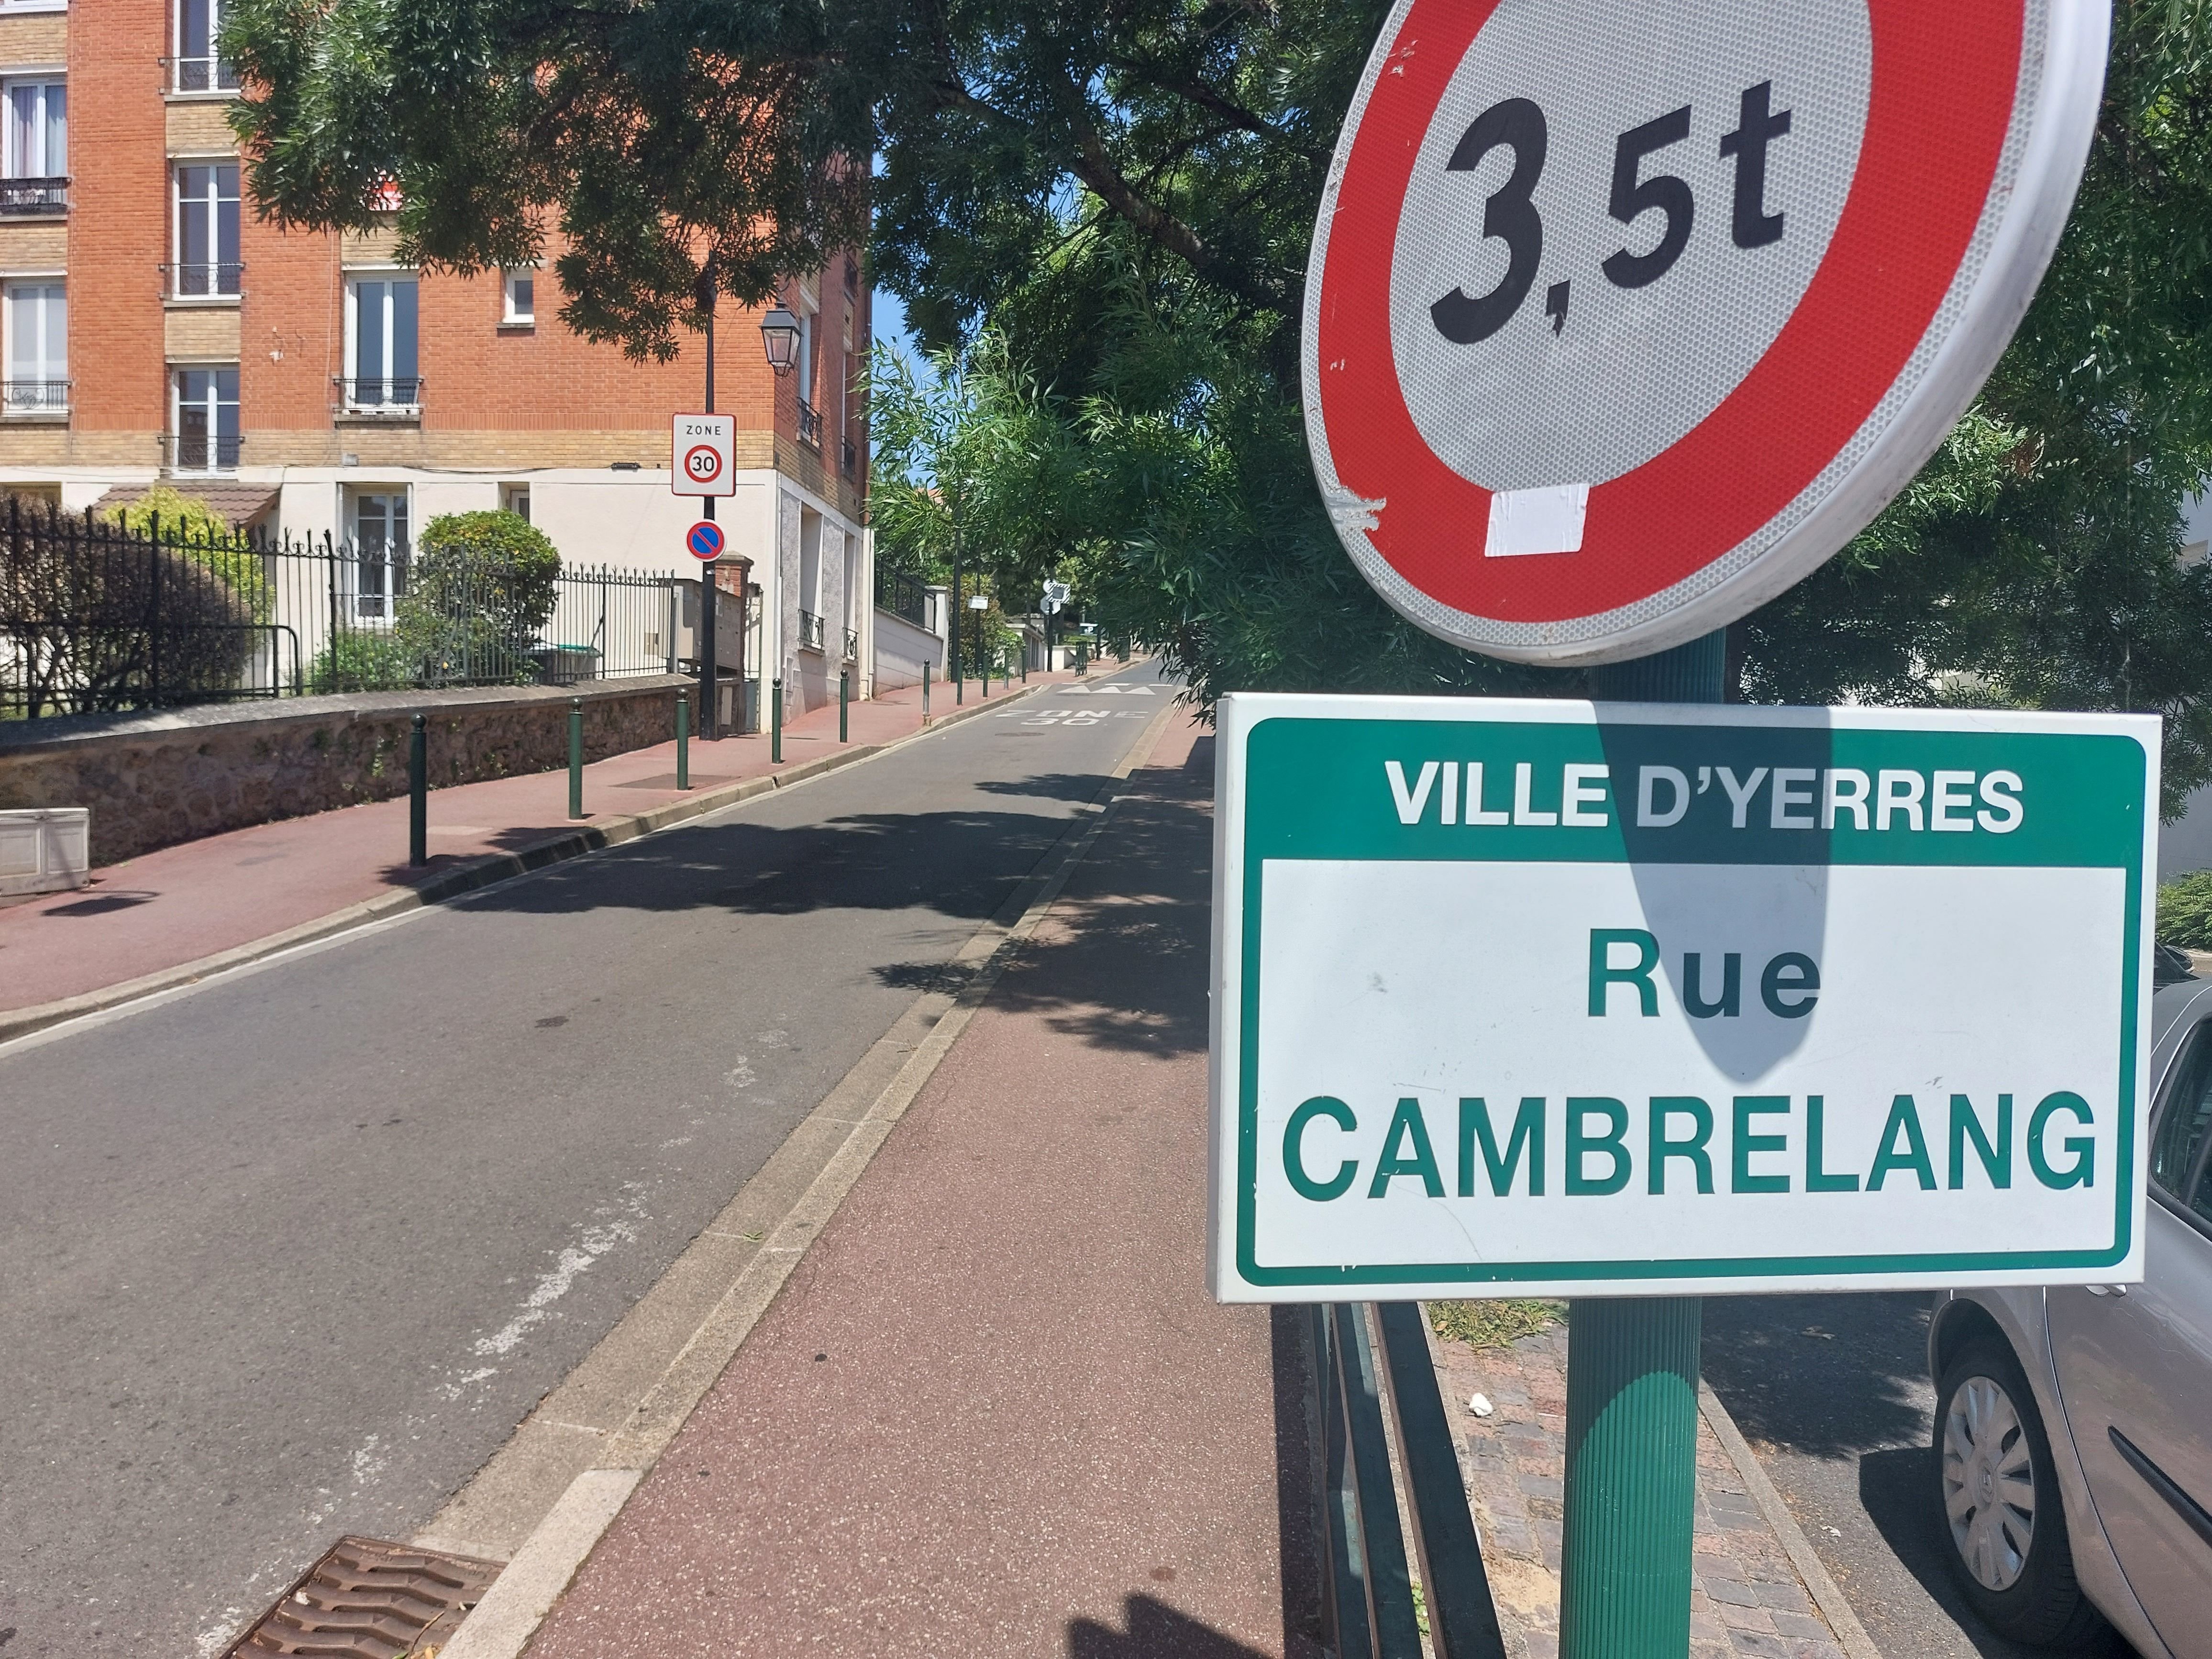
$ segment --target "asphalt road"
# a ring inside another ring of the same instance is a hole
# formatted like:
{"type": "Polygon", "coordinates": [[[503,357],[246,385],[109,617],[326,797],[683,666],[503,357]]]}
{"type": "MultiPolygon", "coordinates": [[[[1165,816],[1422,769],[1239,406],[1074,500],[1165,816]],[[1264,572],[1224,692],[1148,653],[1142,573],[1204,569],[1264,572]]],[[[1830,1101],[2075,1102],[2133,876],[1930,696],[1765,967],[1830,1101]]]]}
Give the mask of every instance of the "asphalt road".
{"type": "MultiPolygon", "coordinates": [[[[1889,1659],[2052,1659],[2051,1650],[2023,1647],[1990,1631],[1968,1607],[1951,1581],[1931,1445],[1934,1395],[1925,1358],[1929,1300],[1923,1293],[1710,1297],[1705,1304],[1704,1371],[1877,1647],[1889,1659]]],[[[2115,1636],[2078,1659],[2126,1659],[2134,1650],[2115,1636]]]]}
{"type": "Polygon", "coordinates": [[[646,1289],[1054,844],[1172,692],[1141,665],[1114,678],[1151,695],[1042,696],[797,788],[202,986],[189,994],[0,1051],[0,1659],[140,1659],[212,1654],[341,1533],[404,1538],[423,1522],[646,1289]]]}

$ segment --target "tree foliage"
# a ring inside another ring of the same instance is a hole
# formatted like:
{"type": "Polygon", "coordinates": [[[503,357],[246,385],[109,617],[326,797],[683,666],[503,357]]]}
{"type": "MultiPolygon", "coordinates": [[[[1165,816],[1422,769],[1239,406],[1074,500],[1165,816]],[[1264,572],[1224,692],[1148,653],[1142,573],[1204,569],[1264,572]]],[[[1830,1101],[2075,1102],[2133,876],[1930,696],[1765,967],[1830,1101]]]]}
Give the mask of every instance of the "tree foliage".
{"type": "MultiPolygon", "coordinates": [[[[711,242],[739,292],[761,295],[775,271],[805,270],[853,223],[857,156],[873,154],[874,261],[928,347],[968,349],[953,380],[968,415],[878,374],[878,415],[899,430],[878,484],[889,543],[935,559],[956,501],[1010,579],[1071,560],[1111,628],[1162,647],[1206,698],[1235,686],[1579,690],[1581,675],[1508,669],[1444,647],[1389,612],[1345,560],[1317,499],[1299,428],[1297,339],[1308,238],[1340,120],[1387,8],[1377,0],[1145,0],[1084,9],[1036,0],[871,0],[797,11],[756,0],[239,0],[230,47],[258,86],[243,116],[257,193],[294,222],[366,223],[384,180],[397,180],[408,255],[469,269],[512,260],[557,221],[571,325],[642,353],[670,349],[696,262],[711,242]],[[997,445],[981,471],[927,434],[997,445]]],[[[2087,180],[2051,274],[1976,410],[1887,514],[1832,563],[1734,631],[1739,691],[1747,697],[2156,709],[2168,719],[2167,778],[2177,792],[2212,775],[2212,574],[2177,563],[2181,506],[2212,464],[2212,11],[2205,0],[2118,0],[2112,65],[2087,180]]]]}

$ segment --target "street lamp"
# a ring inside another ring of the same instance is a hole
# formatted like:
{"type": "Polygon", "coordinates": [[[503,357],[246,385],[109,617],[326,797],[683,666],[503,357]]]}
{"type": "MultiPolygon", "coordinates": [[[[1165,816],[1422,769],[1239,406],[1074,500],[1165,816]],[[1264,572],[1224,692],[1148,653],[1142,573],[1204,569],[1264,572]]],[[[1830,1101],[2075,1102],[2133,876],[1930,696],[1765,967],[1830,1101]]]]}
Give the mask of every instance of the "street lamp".
{"type": "Polygon", "coordinates": [[[800,337],[799,325],[796,317],[779,303],[763,316],[760,326],[766,356],[772,370],[779,376],[789,372],[796,366],[800,337]]]}

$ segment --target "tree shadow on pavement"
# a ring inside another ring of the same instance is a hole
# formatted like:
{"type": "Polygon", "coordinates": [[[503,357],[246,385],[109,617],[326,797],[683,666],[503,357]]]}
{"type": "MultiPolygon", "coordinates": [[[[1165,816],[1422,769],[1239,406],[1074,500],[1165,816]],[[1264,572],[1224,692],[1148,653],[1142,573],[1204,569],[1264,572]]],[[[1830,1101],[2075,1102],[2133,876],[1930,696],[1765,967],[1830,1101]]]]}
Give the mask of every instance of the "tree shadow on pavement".
{"type": "Polygon", "coordinates": [[[1851,1294],[1711,1297],[1705,1300],[1704,1363],[1706,1377],[1747,1437],[1824,1458],[1849,1459],[1867,1452],[1924,1444],[1928,1431],[1926,1339],[1929,1303],[1925,1294],[1851,1294]]]}
{"type": "Polygon", "coordinates": [[[1071,1621],[1067,1633],[1067,1659],[1273,1659],[1271,1656],[1225,1635],[1149,1595],[1137,1595],[1125,1598],[1122,1632],[1086,1618],[1071,1621]]]}

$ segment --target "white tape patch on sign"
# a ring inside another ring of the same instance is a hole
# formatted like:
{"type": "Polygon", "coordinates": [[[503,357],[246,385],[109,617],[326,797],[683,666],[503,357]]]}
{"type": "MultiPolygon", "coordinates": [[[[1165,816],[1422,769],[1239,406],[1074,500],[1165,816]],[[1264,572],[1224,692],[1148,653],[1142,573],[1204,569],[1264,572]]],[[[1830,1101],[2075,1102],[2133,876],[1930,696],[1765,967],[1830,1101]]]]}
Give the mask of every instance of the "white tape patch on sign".
{"type": "Polygon", "coordinates": [[[1308,438],[1322,492],[1346,549],[1377,592],[1410,620],[1459,646],[1516,660],[1560,665],[1612,662],[1661,651],[1727,623],[1793,585],[1863,527],[1931,454],[1973,398],[2030,301],[2063,228],[2095,126],[2110,17],[2103,0],[1692,0],[1649,7],[1591,0],[1398,0],[1354,96],[1326,185],[1310,258],[1303,347],[1308,438]]]}

